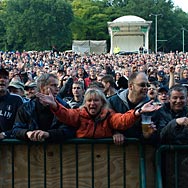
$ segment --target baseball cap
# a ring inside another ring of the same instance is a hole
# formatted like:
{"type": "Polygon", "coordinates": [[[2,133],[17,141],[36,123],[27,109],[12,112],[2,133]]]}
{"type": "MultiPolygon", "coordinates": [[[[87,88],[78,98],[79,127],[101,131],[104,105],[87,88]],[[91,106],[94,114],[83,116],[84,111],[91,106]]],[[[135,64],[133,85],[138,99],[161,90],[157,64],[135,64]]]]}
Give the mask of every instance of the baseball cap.
{"type": "Polygon", "coordinates": [[[9,76],[9,72],[4,68],[1,66],[0,67],[0,74],[3,75],[1,74],[8,76],[9,76]]]}
{"type": "Polygon", "coordinates": [[[159,70],[157,74],[159,75],[157,76],[164,77],[165,76],[165,72],[162,70],[160,72],[159,70]]]}
{"type": "Polygon", "coordinates": [[[164,92],[162,91],[168,92],[169,88],[168,90],[168,87],[164,86],[161,86],[158,90],[158,92],[164,92]]]}
{"type": "Polygon", "coordinates": [[[22,82],[18,81],[11,81],[9,84],[8,88],[13,87],[18,89],[22,89],[24,92],[24,84],[22,82]]]}
{"type": "Polygon", "coordinates": [[[26,83],[24,87],[24,90],[28,90],[30,88],[38,87],[37,86],[36,82],[29,82],[31,83],[26,83]]]}

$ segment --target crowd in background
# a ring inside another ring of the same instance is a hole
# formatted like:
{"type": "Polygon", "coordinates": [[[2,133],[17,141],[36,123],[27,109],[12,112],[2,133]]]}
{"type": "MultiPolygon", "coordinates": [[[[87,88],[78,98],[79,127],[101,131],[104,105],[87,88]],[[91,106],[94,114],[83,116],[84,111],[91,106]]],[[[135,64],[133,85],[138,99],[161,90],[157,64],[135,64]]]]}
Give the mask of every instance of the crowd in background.
{"type": "MultiPolygon", "coordinates": [[[[150,54],[142,53],[125,55],[113,54],[86,54],[82,55],[71,52],[60,52],[56,51],[34,52],[36,51],[24,52],[0,52],[0,139],[9,138],[16,138],[24,140],[37,141],[56,141],[61,142],[68,138],[101,138],[112,137],[115,144],[121,144],[125,142],[125,138],[133,137],[157,147],[161,144],[188,144],[188,108],[187,104],[188,72],[188,53],[178,52],[150,54]],[[145,134],[142,129],[141,122],[141,117],[143,113],[152,117],[152,123],[145,134]]],[[[183,161],[180,165],[187,169],[183,161]]],[[[185,187],[187,187],[187,181],[183,180],[185,187]]]]}

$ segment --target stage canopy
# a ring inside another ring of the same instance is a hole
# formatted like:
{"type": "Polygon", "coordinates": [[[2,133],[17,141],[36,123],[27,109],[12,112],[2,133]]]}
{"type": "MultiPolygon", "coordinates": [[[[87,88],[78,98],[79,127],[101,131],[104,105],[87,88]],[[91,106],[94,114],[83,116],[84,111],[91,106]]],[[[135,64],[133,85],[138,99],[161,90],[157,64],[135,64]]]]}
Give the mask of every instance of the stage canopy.
{"type": "Polygon", "coordinates": [[[117,53],[117,49],[121,52],[132,52],[139,53],[139,48],[143,46],[144,51],[148,53],[149,47],[149,32],[152,21],[147,21],[140,17],[131,15],[126,15],[128,16],[123,16],[118,18],[111,22],[108,22],[108,30],[111,38],[111,42],[110,53],[114,53],[114,49],[117,53]]]}

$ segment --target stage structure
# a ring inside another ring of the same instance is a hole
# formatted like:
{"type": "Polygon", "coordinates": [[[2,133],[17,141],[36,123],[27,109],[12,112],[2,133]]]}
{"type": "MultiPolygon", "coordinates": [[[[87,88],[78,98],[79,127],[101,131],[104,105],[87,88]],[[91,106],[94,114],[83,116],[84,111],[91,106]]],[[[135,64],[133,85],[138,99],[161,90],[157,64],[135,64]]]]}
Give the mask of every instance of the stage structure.
{"type": "Polygon", "coordinates": [[[116,52],[118,50],[117,49],[121,52],[135,53],[139,53],[139,48],[143,46],[143,51],[147,53],[149,50],[149,32],[152,21],[147,21],[140,17],[131,15],[126,15],[128,16],[123,16],[118,18],[111,22],[108,22],[108,30],[111,38],[111,42],[110,53],[113,54],[115,49],[116,52]]]}

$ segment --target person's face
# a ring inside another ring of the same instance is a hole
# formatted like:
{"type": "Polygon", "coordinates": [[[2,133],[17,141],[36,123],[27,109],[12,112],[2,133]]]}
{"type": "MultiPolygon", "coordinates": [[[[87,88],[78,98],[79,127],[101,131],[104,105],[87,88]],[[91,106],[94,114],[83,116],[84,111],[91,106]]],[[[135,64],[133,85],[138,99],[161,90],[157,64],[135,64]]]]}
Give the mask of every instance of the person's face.
{"type": "Polygon", "coordinates": [[[0,96],[4,95],[5,94],[6,94],[9,82],[9,77],[4,74],[0,74],[0,96]]]}
{"type": "Polygon", "coordinates": [[[78,97],[83,97],[84,93],[84,91],[80,85],[78,84],[73,84],[72,86],[72,90],[73,96],[78,97]]]}
{"type": "Polygon", "coordinates": [[[68,67],[66,71],[66,74],[70,76],[71,74],[72,76],[73,68],[72,67],[68,67]]]}
{"type": "Polygon", "coordinates": [[[25,93],[28,99],[29,97],[30,99],[35,96],[36,92],[37,92],[37,88],[35,87],[29,87],[26,91],[25,89],[25,93]]]}
{"type": "Polygon", "coordinates": [[[83,78],[84,74],[84,73],[83,69],[78,69],[77,73],[79,78],[83,78]]]}
{"type": "Polygon", "coordinates": [[[55,77],[50,77],[48,80],[49,83],[42,88],[41,89],[41,93],[48,95],[49,93],[48,89],[50,89],[54,97],[55,96],[56,96],[59,90],[58,87],[58,79],[54,78],[55,77]]]}
{"type": "Polygon", "coordinates": [[[150,98],[151,99],[155,99],[157,95],[157,89],[155,85],[151,84],[148,88],[148,95],[150,98]]]}
{"type": "Polygon", "coordinates": [[[142,100],[146,97],[148,90],[148,80],[147,76],[143,73],[140,73],[140,75],[139,73],[135,79],[132,84],[129,85],[130,96],[131,95],[135,97],[133,98],[136,98],[138,100],[142,100]]]}
{"type": "Polygon", "coordinates": [[[183,110],[183,109],[187,102],[187,99],[184,93],[182,92],[176,91],[172,91],[171,95],[169,99],[171,109],[175,112],[177,112],[183,110]]]}
{"type": "Polygon", "coordinates": [[[103,105],[103,103],[100,97],[98,96],[92,96],[88,98],[85,103],[85,106],[90,115],[95,116],[99,113],[103,105]]]}
{"type": "Polygon", "coordinates": [[[160,103],[163,103],[168,102],[168,98],[169,100],[168,95],[166,91],[160,91],[162,92],[158,92],[157,98],[160,103]]]}
{"type": "Polygon", "coordinates": [[[182,75],[184,79],[188,79],[188,70],[184,70],[182,74],[182,75]]]}
{"type": "Polygon", "coordinates": [[[176,65],[175,70],[175,72],[179,73],[181,69],[181,65],[176,65]]]}
{"type": "Polygon", "coordinates": [[[121,76],[121,74],[120,73],[116,73],[116,81],[118,81],[121,76]]]}
{"type": "Polygon", "coordinates": [[[91,78],[97,77],[96,76],[96,70],[94,69],[90,69],[90,72],[89,73],[91,78]]]}
{"type": "Polygon", "coordinates": [[[130,70],[129,69],[125,69],[124,71],[124,75],[128,77],[130,76],[130,70]]]}
{"type": "Polygon", "coordinates": [[[108,82],[106,82],[102,81],[102,83],[104,87],[103,91],[106,95],[110,87],[110,83],[108,82]]]}

